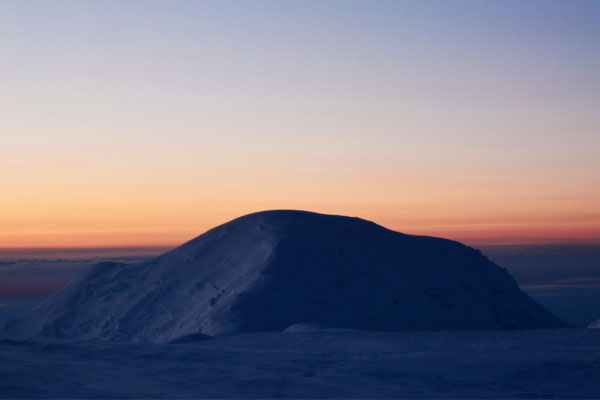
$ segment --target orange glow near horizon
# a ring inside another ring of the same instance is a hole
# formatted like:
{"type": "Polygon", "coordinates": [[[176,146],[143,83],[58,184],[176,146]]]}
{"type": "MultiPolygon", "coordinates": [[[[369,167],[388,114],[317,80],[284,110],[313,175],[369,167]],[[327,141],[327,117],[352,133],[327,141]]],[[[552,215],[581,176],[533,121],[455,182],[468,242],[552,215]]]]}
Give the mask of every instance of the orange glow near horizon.
{"type": "MultiPolygon", "coordinates": [[[[9,189],[0,200],[0,247],[83,247],[176,245],[192,238],[215,226],[251,212],[272,209],[299,209],[324,213],[357,216],[405,233],[446,237],[472,244],[503,244],[600,241],[600,187],[591,185],[599,172],[588,169],[570,170],[559,167],[528,170],[516,160],[509,166],[485,160],[439,162],[443,154],[436,155],[436,163],[427,163],[407,156],[398,160],[380,153],[332,158],[325,153],[312,157],[296,154],[290,149],[288,159],[263,153],[252,159],[239,150],[231,152],[229,161],[208,157],[191,161],[184,148],[179,156],[171,155],[158,165],[149,160],[125,158],[96,159],[98,150],[87,150],[88,160],[82,155],[83,150],[62,151],[56,155],[40,154],[30,163],[7,154],[0,162],[11,174],[0,176],[0,184],[9,189]]],[[[153,149],[152,153],[159,160],[162,153],[153,149]]]]}
{"type": "MultiPolygon", "coordinates": [[[[599,173],[591,169],[569,170],[558,167],[528,170],[518,160],[509,165],[477,159],[468,163],[440,154],[436,155],[436,163],[427,163],[407,155],[398,161],[384,152],[332,158],[325,152],[312,157],[298,154],[284,147],[282,151],[289,150],[287,160],[279,155],[259,154],[255,160],[240,150],[231,150],[229,162],[210,157],[192,160],[183,147],[179,156],[171,155],[158,165],[145,158],[120,158],[98,159],[98,149],[62,151],[55,155],[37,154],[33,163],[8,155],[0,162],[5,167],[12,167],[12,173],[0,176],[0,184],[9,189],[0,200],[0,247],[89,247],[177,245],[198,235],[211,228],[248,213],[271,209],[295,209],[360,217],[404,233],[444,237],[472,244],[522,244],[556,242],[600,242],[600,187],[589,185],[599,173]]],[[[145,149],[159,159],[162,153],[154,149],[145,149]]]]}
{"type": "Polygon", "coordinates": [[[360,217],[401,232],[445,237],[471,244],[514,244],[600,241],[600,45],[600,26],[584,5],[558,7],[496,2],[484,5],[406,2],[358,2],[342,6],[337,2],[308,2],[289,7],[286,2],[187,2],[184,8],[165,2],[148,4],[132,2],[40,3],[33,8],[27,2],[6,2],[0,45],[11,58],[0,66],[3,81],[0,106],[0,247],[84,247],[177,245],[215,226],[251,212],[272,209],[296,209],[360,217]]]}
{"type": "MultiPolygon", "coordinates": [[[[174,247],[203,233],[207,230],[237,217],[256,210],[241,209],[237,212],[231,206],[231,210],[224,209],[211,213],[208,208],[187,214],[184,209],[162,215],[156,210],[143,211],[139,209],[112,216],[108,213],[84,216],[75,213],[68,219],[66,215],[53,226],[52,219],[46,218],[38,229],[19,229],[5,225],[0,233],[1,248],[39,247],[74,248],[149,246],[174,247]]],[[[463,242],[470,245],[514,245],[570,243],[600,243],[600,231],[595,217],[545,219],[541,218],[505,219],[457,217],[452,219],[444,218],[420,218],[400,213],[388,215],[358,207],[359,212],[353,212],[351,207],[332,209],[307,209],[318,212],[356,216],[373,221],[390,229],[410,234],[443,237],[463,242]]]]}

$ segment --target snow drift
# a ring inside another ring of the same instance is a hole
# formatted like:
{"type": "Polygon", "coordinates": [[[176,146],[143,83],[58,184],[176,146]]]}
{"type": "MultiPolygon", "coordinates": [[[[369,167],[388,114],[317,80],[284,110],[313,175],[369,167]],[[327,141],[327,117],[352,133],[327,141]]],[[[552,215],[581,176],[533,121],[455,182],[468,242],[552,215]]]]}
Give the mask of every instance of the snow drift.
{"type": "Polygon", "coordinates": [[[215,228],[175,249],[148,261],[132,264],[106,262],[95,265],[27,316],[6,325],[5,334],[75,339],[146,342],[168,342],[194,334],[223,335],[261,331],[279,331],[296,324],[312,324],[325,327],[388,331],[552,328],[563,326],[560,321],[521,291],[508,273],[487,259],[479,251],[453,241],[437,238],[408,235],[392,231],[362,219],[297,211],[266,211],[245,216],[215,228]]]}
{"type": "Polygon", "coordinates": [[[600,329],[600,319],[596,320],[598,321],[591,322],[588,326],[589,329],[600,329]]]}

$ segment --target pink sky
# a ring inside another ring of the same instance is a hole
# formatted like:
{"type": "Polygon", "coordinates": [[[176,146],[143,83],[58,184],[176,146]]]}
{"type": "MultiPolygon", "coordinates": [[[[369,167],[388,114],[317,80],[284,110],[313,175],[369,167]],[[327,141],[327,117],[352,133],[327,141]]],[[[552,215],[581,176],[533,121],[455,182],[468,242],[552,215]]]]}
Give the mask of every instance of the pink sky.
{"type": "Polygon", "coordinates": [[[433,3],[424,8],[417,2],[307,2],[294,6],[273,2],[189,2],[175,8],[166,3],[106,2],[76,4],[11,2],[0,5],[0,50],[11,58],[0,66],[3,81],[0,108],[0,247],[171,245],[181,243],[214,226],[250,212],[269,209],[295,209],[358,216],[407,233],[437,235],[474,243],[517,243],[600,240],[600,28],[597,2],[433,3]]]}

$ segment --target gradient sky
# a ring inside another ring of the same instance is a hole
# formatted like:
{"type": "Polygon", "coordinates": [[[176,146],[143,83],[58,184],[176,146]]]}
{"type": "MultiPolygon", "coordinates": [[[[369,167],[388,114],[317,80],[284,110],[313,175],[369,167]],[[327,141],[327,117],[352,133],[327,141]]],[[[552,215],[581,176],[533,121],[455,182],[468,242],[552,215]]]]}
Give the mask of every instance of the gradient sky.
{"type": "Polygon", "coordinates": [[[600,241],[600,1],[410,1],[40,1],[1,1],[0,7],[0,247],[153,245],[178,244],[215,225],[255,210],[291,208],[364,217],[403,232],[443,236],[472,243],[533,243],[559,241],[600,241]]]}

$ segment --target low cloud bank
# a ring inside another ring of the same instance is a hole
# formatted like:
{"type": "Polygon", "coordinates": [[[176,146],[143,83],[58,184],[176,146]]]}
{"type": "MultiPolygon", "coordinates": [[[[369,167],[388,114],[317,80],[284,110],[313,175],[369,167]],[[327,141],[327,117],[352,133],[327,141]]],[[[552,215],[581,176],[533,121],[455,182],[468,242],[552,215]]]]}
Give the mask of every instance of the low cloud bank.
{"type": "Polygon", "coordinates": [[[113,249],[0,249],[0,324],[26,313],[66,285],[87,267],[103,261],[112,261],[130,263],[142,261],[168,250],[164,248],[117,248],[113,249]]]}
{"type": "Polygon", "coordinates": [[[600,245],[545,245],[543,246],[493,246],[481,248],[482,252],[493,261],[508,270],[513,276],[523,290],[544,306],[566,322],[574,326],[585,327],[597,319],[600,308],[600,245]]]}

